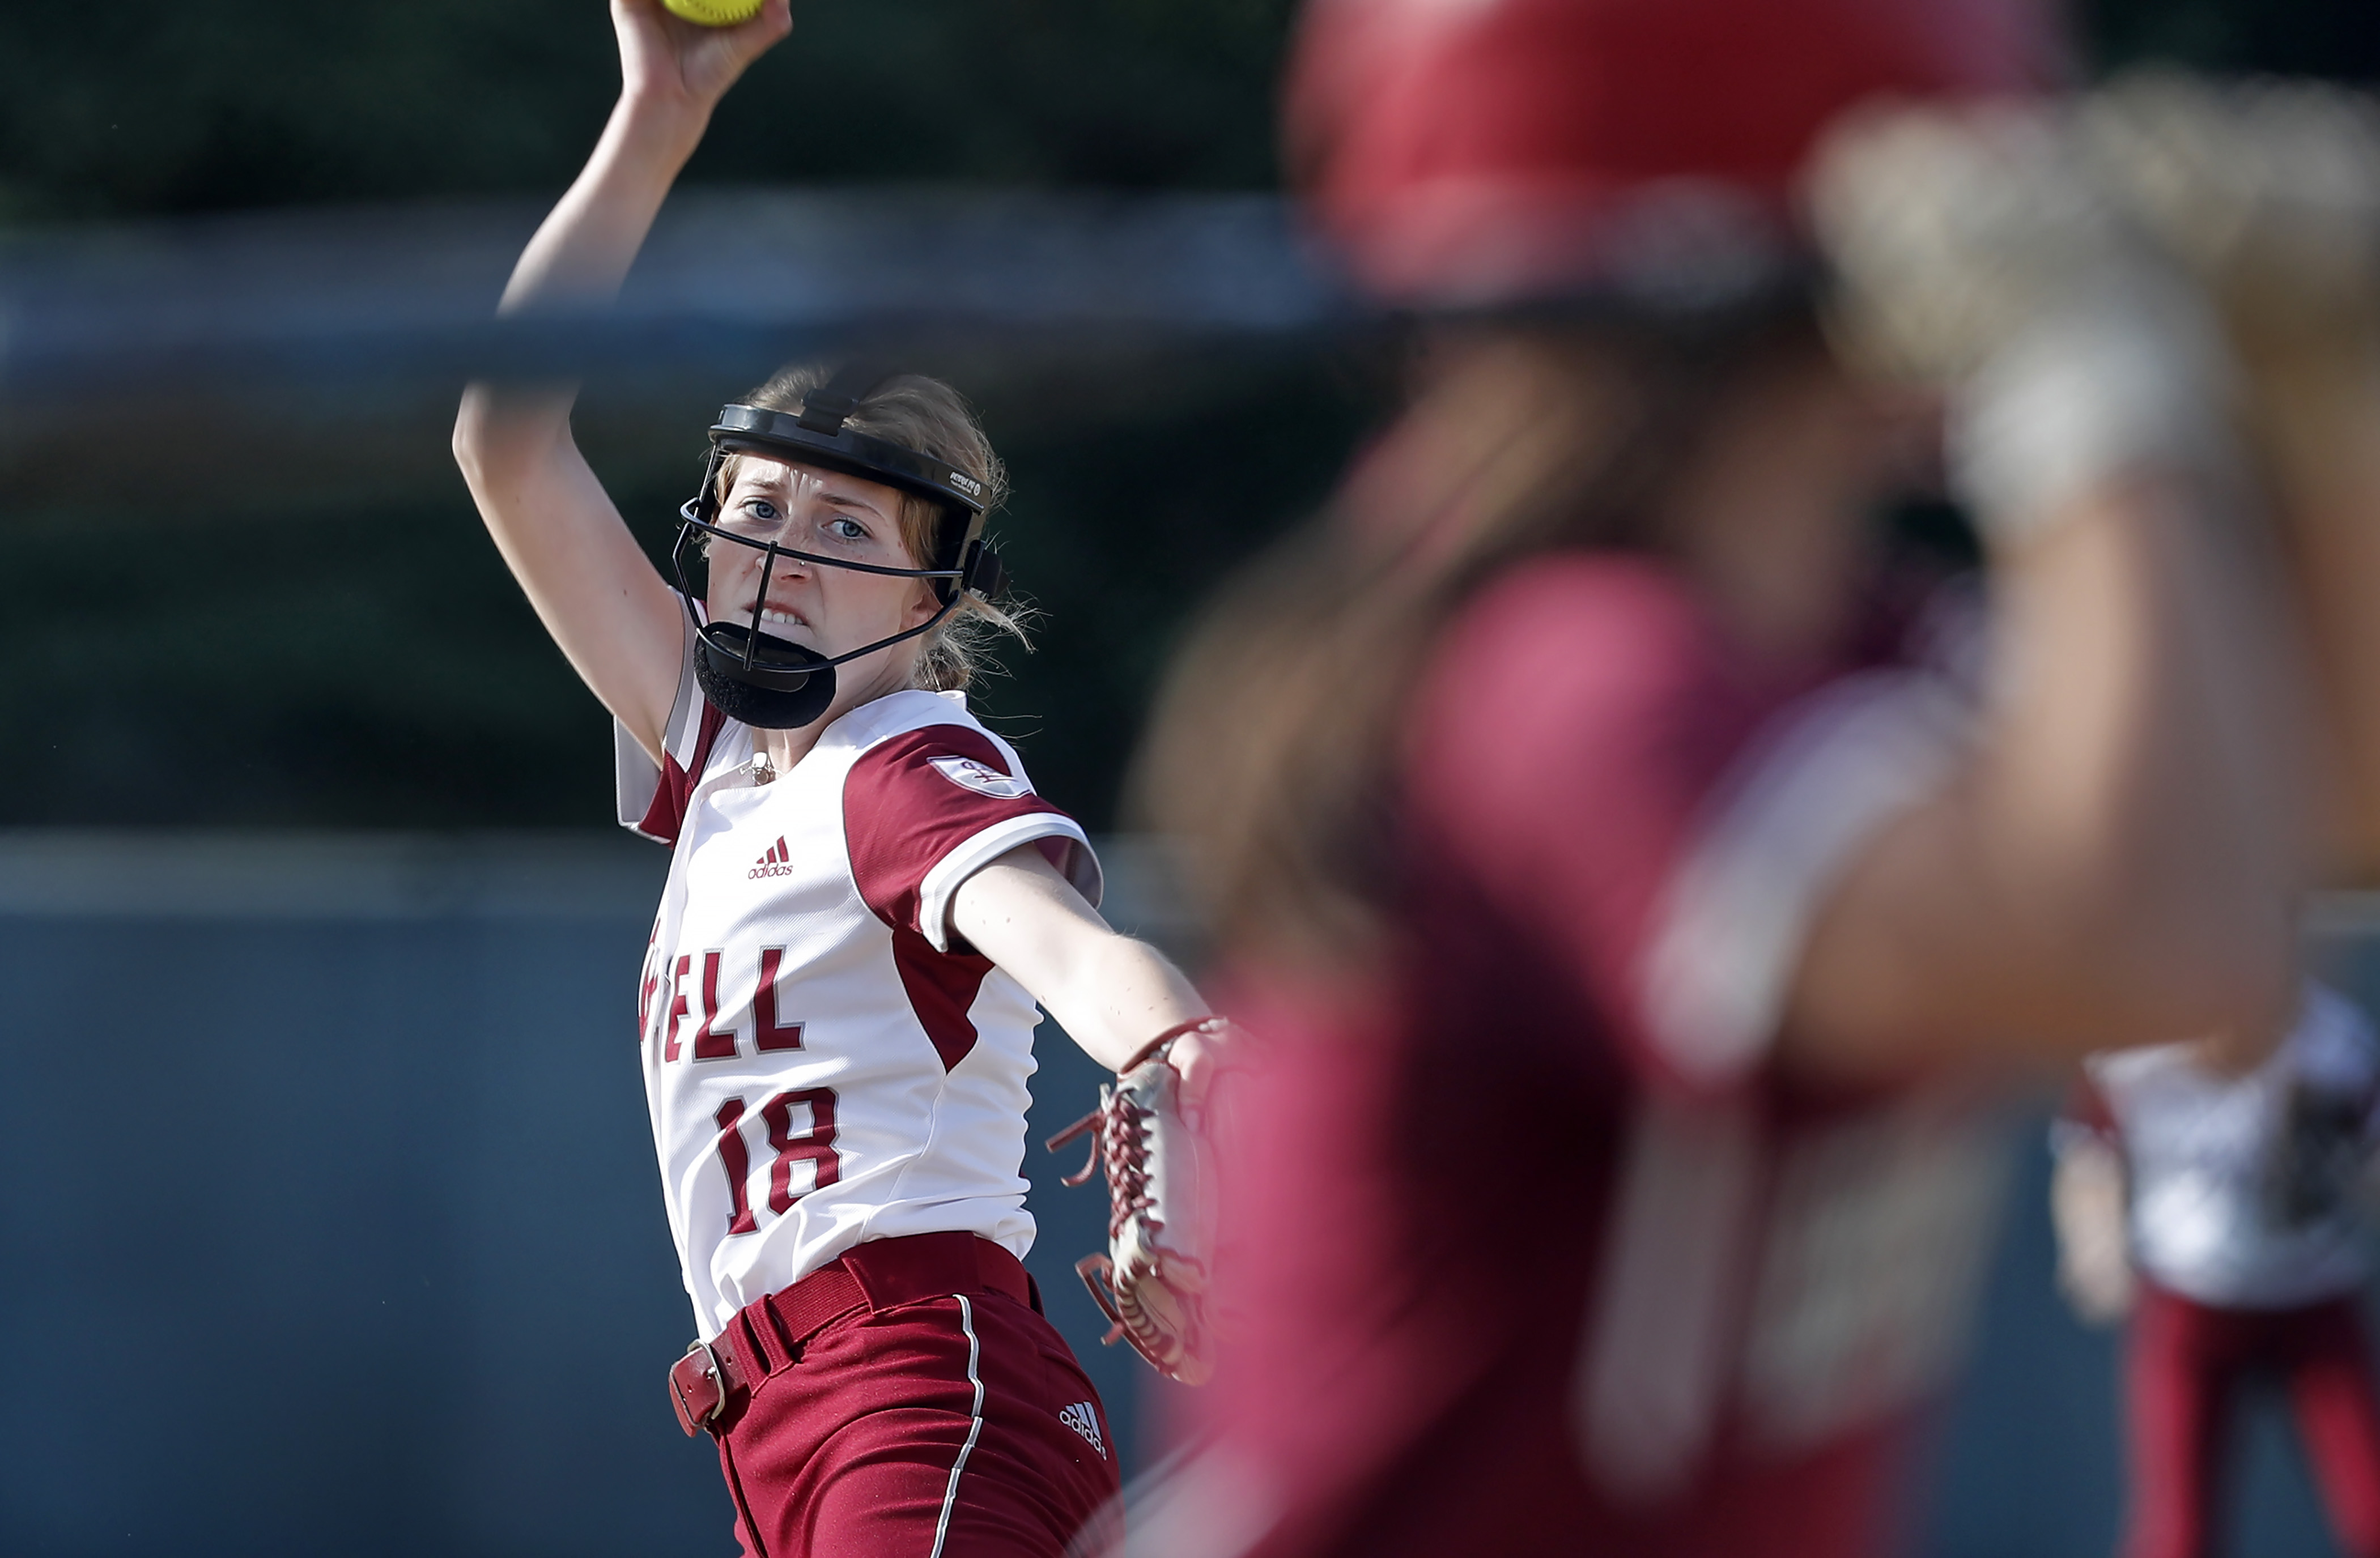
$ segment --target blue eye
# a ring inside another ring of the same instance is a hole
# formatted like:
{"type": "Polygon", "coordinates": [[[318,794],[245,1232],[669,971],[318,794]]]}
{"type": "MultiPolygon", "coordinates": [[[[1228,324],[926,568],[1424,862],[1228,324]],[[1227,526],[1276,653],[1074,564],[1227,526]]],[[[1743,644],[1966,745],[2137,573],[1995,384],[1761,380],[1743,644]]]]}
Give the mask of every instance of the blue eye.
{"type": "Polygon", "coordinates": [[[757,519],[772,520],[779,516],[772,504],[764,500],[756,499],[750,501],[745,505],[747,513],[757,519]]]}
{"type": "Polygon", "coordinates": [[[829,531],[843,539],[853,540],[865,538],[868,533],[865,527],[851,518],[839,515],[828,523],[829,531]]]}

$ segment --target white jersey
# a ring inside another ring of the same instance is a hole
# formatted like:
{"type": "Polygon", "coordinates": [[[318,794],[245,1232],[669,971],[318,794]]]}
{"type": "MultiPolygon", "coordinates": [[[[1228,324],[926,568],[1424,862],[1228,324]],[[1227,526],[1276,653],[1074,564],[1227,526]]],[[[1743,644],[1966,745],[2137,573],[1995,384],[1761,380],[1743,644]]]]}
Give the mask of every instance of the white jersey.
{"type": "Polygon", "coordinates": [[[1037,1006],[1020,984],[950,936],[951,894],[972,872],[1016,846],[1038,842],[1094,903],[1099,871],[1079,825],[1035,795],[1014,750],[972,719],[958,695],[904,690],[836,719],[800,764],[762,782],[751,730],[717,713],[696,691],[689,666],[666,735],[668,763],[659,770],[623,735],[620,770],[623,822],[675,848],[647,957],[640,998],[642,1060],[668,1214],[700,1335],[714,1335],[742,1306],[819,1269],[865,1239],[970,1230],[1023,1257],[1034,1237],[1021,1169],[1037,1006]]]}
{"type": "Polygon", "coordinates": [[[2069,1127],[2098,1129],[2120,1150],[2128,1171],[2130,1243],[2136,1266],[2155,1284],[2204,1304],[2239,1309],[2289,1309],[2358,1288],[2367,1270],[2355,1187],[2375,1142],[2375,1105],[2380,1105],[2380,1045],[2364,1015],[2333,991],[2309,984],[2296,1027],[2263,1066],[2240,1078],[2222,1077],[2200,1068],[2187,1044],[2103,1053],[2086,1065],[2092,1094],[2069,1127]]]}

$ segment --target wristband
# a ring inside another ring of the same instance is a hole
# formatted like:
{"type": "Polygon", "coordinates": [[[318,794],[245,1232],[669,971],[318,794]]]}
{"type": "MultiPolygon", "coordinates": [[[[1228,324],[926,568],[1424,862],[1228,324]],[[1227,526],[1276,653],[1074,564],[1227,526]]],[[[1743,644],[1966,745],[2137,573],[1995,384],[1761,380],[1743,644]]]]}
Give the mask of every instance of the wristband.
{"type": "Polygon", "coordinates": [[[1176,1039],[1193,1032],[1220,1031],[1227,1025],[1228,1020],[1210,1014],[1179,1023],[1165,1030],[1142,1046],[1122,1066],[1116,1069],[1120,1077],[1161,1053],[1176,1039]]]}
{"type": "Polygon", "coordinates": [[[1948,449],[1952,486],[1989,540],[2009,545],[2035,534],[2087,490],[2135,467],[2158,466],[2219,475],[2234,468],[2233,437],[2224,414],[2231,382],[2229,366],[2213,321],[2193,298],[2143,279],[2080,300],[2019,332],[1961,386],[1951,405],[1948,449]]]}

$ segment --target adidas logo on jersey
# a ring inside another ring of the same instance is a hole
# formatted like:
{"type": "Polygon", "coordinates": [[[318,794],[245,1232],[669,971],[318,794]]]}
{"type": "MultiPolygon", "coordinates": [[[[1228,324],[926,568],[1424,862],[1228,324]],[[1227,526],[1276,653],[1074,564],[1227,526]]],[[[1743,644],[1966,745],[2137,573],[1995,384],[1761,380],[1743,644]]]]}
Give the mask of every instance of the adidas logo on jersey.
{"type": "Polygon", "coordinates": [[[1021,778],[1003,774],[977,760],[958,755],[944,755],[929,758],[930,766],[956,786],[997,799],[1013,800],[1032,793],[1031,785],[1021,778]]]}
{"type": "Polygon", "coordinates": [[[789,852],[784,839],[781,836],[770,849],[761,856],[748,874],[749,880],[793,875],[789,863],[789,852]]]}
{"type": "Polygon", "coordinates": [[[1064,1407],[1058,1414],[1061,1421],[1083,1437],[1105,1459],[1107,1455],[1094,1404],[1087,1401],[1064,1407]]]}

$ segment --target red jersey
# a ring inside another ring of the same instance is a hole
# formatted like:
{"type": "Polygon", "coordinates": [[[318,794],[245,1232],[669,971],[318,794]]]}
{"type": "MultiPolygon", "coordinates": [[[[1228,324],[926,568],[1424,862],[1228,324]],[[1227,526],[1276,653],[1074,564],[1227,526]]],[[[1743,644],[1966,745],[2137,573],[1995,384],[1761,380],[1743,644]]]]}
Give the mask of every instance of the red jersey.
{"type": "Polygon", "coordinates": [[[1962,701],[1932,673],[1884,666],[1781,686],[1729,646],[1681,579],[1643,559],[1567,553],[1514,569],[1451,623],[1411,705],[1402,777],[1401,897],[1390,955],[1366,987],[1318,987],[1245,969],[1235,1008],[1267,1057],[1220,1125],[1228,1224],[1218,1276],[1232,1338],[1215,1383],[1191,1405],[1216,1435],[1184,1484],[1184,1551],[1328,1553],[1855,1555],[1890,1545],[1906,1431],[1954,1361],[1998,1188],[1999,1131],[1963,1084],[1850,1091],[1797,1084],[1767,1059],[1811,913],[1856,849],[1947,773],[1965,722],[1962,701]]]}

